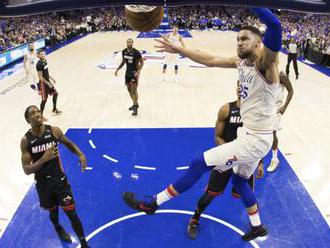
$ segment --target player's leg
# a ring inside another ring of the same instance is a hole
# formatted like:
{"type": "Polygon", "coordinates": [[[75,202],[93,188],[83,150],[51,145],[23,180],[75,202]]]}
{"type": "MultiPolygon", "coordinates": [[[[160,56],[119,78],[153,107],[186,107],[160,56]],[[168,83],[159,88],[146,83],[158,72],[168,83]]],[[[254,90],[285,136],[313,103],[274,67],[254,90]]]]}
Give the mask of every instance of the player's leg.
{"type": "Polygon", "coordinates": [[[297,54],[295,54],[293,60],[293,65],[296,77],[297,80],[299,76],[299,75],[297,63],[297,54]]]}
{"type": "Polygon", "coordinates": [[[272,157],[271,162],[267,169],[267,172],[273,172],[277,169],[279,165],[278,152],[278,142],[277,133],[274,129],[273,136],[272,153],[272,157]]]}
{"type": "Polygon", "coordinates": [[[288,57],[286,68],[286,74],[288,77],[289,74],[290,66],[292,59],[292,53],[291,55],[289,52],[288,57]]]}
{"type": "MultiPolygon", "coordinates": [[[[165,75],[167,67],[167,63],[165,63],[163,64],[162,75],[162,81],[165,81],[165,75]]],[[[166,55],[165,56],[166,58],[166,55]]]]}
{"type": "Polygon", "coordinates": [[[52,192],[53,188],[50,183],[49,179],[45,179],[45,180],[37,182],[36,187],[40,203],[40,205],[43,209],[48,210],[50,220],[54,227],[55,231],[56,231],[59,238],[61,240],[65,242],[70,243],[72,242],[70,236],[65,230],[59,223],[59,217],[58,208],[56,200],[56,198],[52,192]]]}
{"type": "Polygon", "coordinates": [[[221,171],[223,172],[230,169],[234,166],[237,161],[236,155],[240,154],[239,153],[237,144],[240,142],[239,139],[233,141],[220,146],[215,147],[205,152],[203,155],[189,163],[189,169],[180,177],[172,184],[156,195],[156,197],[148,199],[138,199],[134,193],[129,192],[125,192],[123,196],[124,200],[128,206],[139,211],[144,212],[148,214],[153,214],[157,210],[159,206],[173,198],[183,193],[192,187],[200,178],[203,174],[218,165],[221,165],[221,171]]]}
{"type": "Polygon", "coordinates": [[[57,105],[58,93],[54,87],[52,88],[50,88],[49,92],[51,93],[49,94],[53,96],[53,108],[52,112],[56,114],[60,114],[63,112],[57,109],[57,105]]]}
{"type": "Polygon", "coordinates": [[[138,93],[137,89],[138,87],[138,83],[137,78],[133,83],[132,81],[132,85],[133,101],[133,111],[132,115],[136,116],[138,113],[139,104],[138,103],[138,93]]]}
{"type": "MultiPolygon", "coordinates": [[[[44,84],[46,83],[40,82],[39,83],[39,93],[41,96],[40,110],[42,114],[43,115],[44,111],[45,107],[48,97],[48,86],[44,84]]],[[[47,119],[43,116],[44,120],[45,121],[47,121],[47,119]]]]}
{"type": "Polygon", "coordinates": [[[264,157],[268,152],[271,147],[273,139],[272,133],[262,134],[257,134],[251,135],[249,131],[242,133],[238,133],[238,139],[240,138],[239,136],[242,135],[242,141],[239,148],[241,158],[245,157],[245,162],[241,163],[237,166],[233,168],[232,183],[236,190],[240,195],[249,216],[252,227],[250,231],[243,235],[243,240],[247,241],[257,238],[255,237],[263,236],[267,235],[267,230],[262,226],[261,221],[259,215],[259,211],[257,201],[255,195],[248,182],[250,177],[251,177],[258,166],[260,159],[264,157]]]}
{"type": "Polygon", "coordinates": [[[178,82],[178,64],[176,64],[174,65],[175,77],[175,82],[178,82]]]}
{"type": "Polygon", "coordinates": [[[74,198],[71,189],[71,187],[67,181],[66,177],[65,180],[61,180],[58,185],[57,188],[57,199],[58,203],[63,209],[70,221],[73,229],[77,236],[81,244],[81,248],[88,248],[87,241],[86,241],[84,232],[82,224],[76,212],[74,198]]]}
{"type": "Polygon", "coordinates": [[[252,228],[246,233],[242,236],[243,240],[248,241],[252,240],[258,237],[261,237],[267,235],[267,231],[263,225],[262,225],[259,214],[259,209],[257,201],[254,193],[249,184],[248,179],[245,178],[235,173],[234,173],[232,177],[232,182],[235,188],[240,195],[245,207],[249,217],[252,228]]]}
{"type": "Polygon", "coordinates": [[[131,98],[133,103],[131,107],[129,107],[129,111],[135,110],[134,109],[134,97],[132,87],[131,81],[131,77],[125,76],[125,84],[129,93],[130,97],[131,98]]]}
{"type": "Polygon", "coordinates": [[[176,54],[173,54],[173,60],[174,68],[175,78],[175,82],[178,82],[178,70],[179,66],[178,68],[180,57],[180,56],[176,54]]]}
{"type": "Polygon", "coordinates": [[[199,220],[201,215],[212,201],[213,201],[215,197],[223,193],[232,174],[232,170],[229,170],[221,173],[214,169],[211,172],[209,179],[208,185],[205,193],[201,196],[199,200],[193,216],[190,220],[188,225],[187,232],[188,236],[192,239],[195,239],[198,233],[199,220]]]}

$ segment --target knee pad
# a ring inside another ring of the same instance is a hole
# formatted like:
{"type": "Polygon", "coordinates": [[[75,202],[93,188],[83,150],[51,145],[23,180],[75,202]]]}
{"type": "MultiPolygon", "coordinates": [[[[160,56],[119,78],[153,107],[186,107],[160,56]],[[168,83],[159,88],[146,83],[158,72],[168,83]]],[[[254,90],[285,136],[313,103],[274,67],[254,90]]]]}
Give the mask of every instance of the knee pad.
{"type": "Polygon", "coordinates": [[[175,67],[175,70],[178,70],[178,65],[173,66],[175,67]]]}
{"type": "Polygon", "coordinates": [[[163,66],[163,70],[165,70],[167,68],[167,64],[164,64],[163,66]]]}

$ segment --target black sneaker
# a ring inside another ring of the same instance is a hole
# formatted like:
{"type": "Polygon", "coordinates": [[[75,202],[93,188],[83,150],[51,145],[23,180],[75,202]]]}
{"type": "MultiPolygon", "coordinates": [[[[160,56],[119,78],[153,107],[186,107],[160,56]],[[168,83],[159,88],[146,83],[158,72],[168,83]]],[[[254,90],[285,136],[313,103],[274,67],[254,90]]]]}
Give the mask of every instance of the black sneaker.
{"type": "Polygon", "coordinates": [[[63,112],[57,109],[54,109],[52,112],[57,115],[61,114],[63,112]]]}
{"type": "Polygon", "coordinates": [[[65,230],[62,226],[57,227],[55,228],[58,235],[59,239],[67,243],[70,243],[71,245],[72,241],[72,240],[70,236],[65,230]]]}
{"type": "Polygon", "coordinates": [[[138,109],[139,107],[138,103],[137,105],[133,105],[130,107],[129,106],[129,111],[133,111],[135,107],[136,106],[137,106],[138,109]]]}
{"type": "Polygon", "coordinates": [[[151,215],[155,213],[158,208],[158,206],[154,197],[149,197],[152,199],[150,200],[137,200],[134,193],[130,192],[125,192],[122,197],[123,197],[123,199],[127,205],[127,206],[140,212],[144,212],[149,215],[151,215]]]}
{"type": "Polygon", "coordinates": [[[192,240],[196,239],[198,233],[199,225],[198,221],[194,219],[190,219],[187,230],[187,235],[188,233],[189,238],[194,239],[192,240]]]}
{"type": "Polygon", "coordinates": [[[81,243],[81,248],[90,248],[90,247],[87,243],[85,239],[84,241],[79,242],[81,243]]]}
{"type": "Polygon", "coordinates": [[[250,231],[246,233],[242,236],[242,239],[246,241],[250,241],[259,237],[262,237],[267,235],[267,230],[263,225],[259,225],[261,226],[252,227],[250,231]]]}
{"type": "Polygon", "coordinates": [[[132,116],[133,114],[133,116],[137,116],[138,112],[138,106],[135,106],[133,110],[132,116]]]}

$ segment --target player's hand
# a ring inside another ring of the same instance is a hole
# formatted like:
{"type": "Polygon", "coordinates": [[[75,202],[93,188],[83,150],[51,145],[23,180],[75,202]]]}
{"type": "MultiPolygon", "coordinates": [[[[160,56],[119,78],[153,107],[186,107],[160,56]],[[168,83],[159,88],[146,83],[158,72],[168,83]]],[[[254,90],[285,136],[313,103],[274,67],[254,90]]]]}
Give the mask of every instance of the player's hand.
{"type": "Polygon", "coordinates": [[[87,162],[86,158],[84,154],[83,154],[79,156],[79,161],[81,168],[82,172],[84,172],[87,166],[87,162]]]}
{"type": "Polygon", "coordinates": [[[58,148],[56,147],[52,147],[54,148],[49,148],[51,149],[46,150],[41,158],[41,160],[42,158],[44,162],[47,162],[57,157],[58,157],[58,148]]]}
{"type": "Polygon", "coordinates": [[[257,169],[257,173],[256,178],[259,179],[263,178],[264,176],[264,167],[262,162],[260,162],[257,169]]]}
{"type": "Polygon", "coordinates": [[[55,85],[56,83],[56,81],[54,79],[52,80],[55,85]]]}
{"type": "Polygon", "coordinates": [[[156,39],[154,40],[160,44],[153,46],[158,49],[156,50],[159,52],[177,53],[178,53],[178,48],[174,44],[169,41],[169,39],[164,36],[160,37],[162,38],[156,39]]]}
{"type": "Polygon", "coordinates": [[[139,72],[135,72],[134,75],[134,77],[139,78],[140,73],[139,72]]]}
{"type": "Polygon", "coordinates": [[[286,110],[287,109],[283,106],[277,110],[277,113],[283,115],[286,110]]]}
{"type": "Polygon", "coordinates": [[[114,75],[117,77],[118,75],[118,71],[115,71],[114,75]]]}

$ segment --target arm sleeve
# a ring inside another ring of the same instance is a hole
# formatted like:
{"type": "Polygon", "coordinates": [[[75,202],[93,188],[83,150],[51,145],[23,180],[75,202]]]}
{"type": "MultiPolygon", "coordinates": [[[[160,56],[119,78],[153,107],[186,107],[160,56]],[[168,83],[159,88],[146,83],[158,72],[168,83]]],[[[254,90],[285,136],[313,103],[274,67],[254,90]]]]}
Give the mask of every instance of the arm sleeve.
{"type": "Polygon", "coordinates": [[[275,52],[276,52],[280,51],[282,43],[282,29],[280,21],[277,18],[269,9],[265,8],[252,8],[252,10],[258,17],[267,27],[266,32],[264,36],[263,42],[266,47],[271,50],[275,52]]]}

